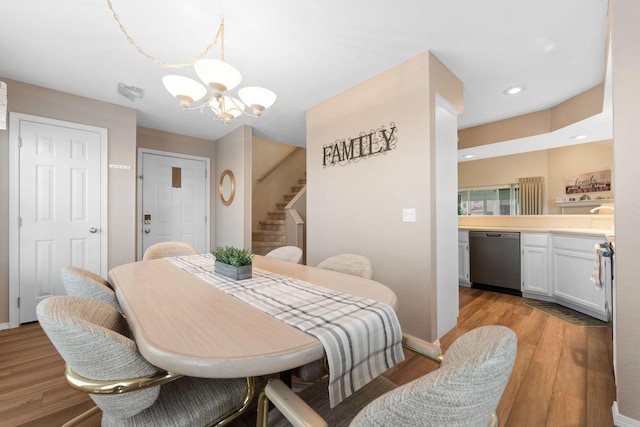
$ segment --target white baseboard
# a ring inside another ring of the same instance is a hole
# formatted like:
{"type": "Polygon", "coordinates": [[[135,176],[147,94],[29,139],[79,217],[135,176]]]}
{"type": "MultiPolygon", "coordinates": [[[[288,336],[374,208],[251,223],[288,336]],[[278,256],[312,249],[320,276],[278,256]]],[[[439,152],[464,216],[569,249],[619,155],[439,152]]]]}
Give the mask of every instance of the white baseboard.
{"type": "Polygon", "coordinates": [[[613,402],[612,410],[613,416],[614,426],[619,427],[640,427],[640,421],[630,418],[620,414],[618,410],[617,401],[613,402]]]}
{"type": "Polygon", "coordinates": [[[9,323],[0,323],[0,330],[9,329],[10,325],[9,323]]]}

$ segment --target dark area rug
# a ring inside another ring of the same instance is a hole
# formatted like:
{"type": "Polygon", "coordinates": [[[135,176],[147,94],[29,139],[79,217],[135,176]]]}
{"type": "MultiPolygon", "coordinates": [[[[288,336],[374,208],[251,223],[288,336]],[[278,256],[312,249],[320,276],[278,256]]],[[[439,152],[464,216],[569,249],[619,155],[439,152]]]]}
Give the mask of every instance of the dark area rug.
{"type": "Polygon", "coordinates": [[[573,325],[580,326],[607,326],[608,323],[571,309],[551,302],[539,301],[525,301],[524,304],[528,306],[546,313],[573,325]]]}

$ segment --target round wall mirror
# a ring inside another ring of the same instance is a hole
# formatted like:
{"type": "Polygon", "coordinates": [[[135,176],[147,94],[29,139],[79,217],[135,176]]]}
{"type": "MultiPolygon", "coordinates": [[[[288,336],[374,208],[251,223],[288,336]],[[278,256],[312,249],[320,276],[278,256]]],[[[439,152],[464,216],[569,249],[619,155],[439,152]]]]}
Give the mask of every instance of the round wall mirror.
{"type": "Polygon", "coordinates": [[[222,202],[225,206],[229,206],[233,201],[235,194],[236,187],[236,183],[234,175],[231,170],[225,170],[221,175],[219,183],[219,194],[222,202]]]}

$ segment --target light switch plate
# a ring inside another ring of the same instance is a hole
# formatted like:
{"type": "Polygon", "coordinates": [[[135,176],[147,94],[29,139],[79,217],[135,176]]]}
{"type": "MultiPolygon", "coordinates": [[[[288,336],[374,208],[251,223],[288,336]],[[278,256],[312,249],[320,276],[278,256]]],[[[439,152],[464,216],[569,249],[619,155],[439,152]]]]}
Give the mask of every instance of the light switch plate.
{"type": "Polygon", "coordinates": [[[403,222],[416,222],[416,217],[415,208],[404,208],[403,211],[403,222]]]}

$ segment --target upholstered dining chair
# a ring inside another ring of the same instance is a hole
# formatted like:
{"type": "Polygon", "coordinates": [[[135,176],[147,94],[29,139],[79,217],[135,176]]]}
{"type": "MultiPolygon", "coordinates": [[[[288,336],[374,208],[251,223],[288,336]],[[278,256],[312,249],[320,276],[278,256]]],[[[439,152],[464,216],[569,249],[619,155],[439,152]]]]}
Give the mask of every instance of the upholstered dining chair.
{"type": "Polygon", "coordinates": [[[61,268],[61,278],[67,294],[73,296],[84,296],[102,301],[113,307],[120,312],[122,311],[114,291],[109,282],[93,272],[77,267],[69,266],[61,268]]]}
{"type": "Polygon", "coordinates": [[[285,246],[274,249],[265,255],[267,257],[279,259],[290,262],[298,264],[302,263],[303,252],[301,248],[294,246],[285,246]]]}
{"type": "Polygon", "coordinates": [[[37,317],[43,329],[67,364],[65,374],[68,382],[72,387],[88,393],[102,412],[102,426],[203,426],[224,419],[231,419],[243,412],[251,401],[255,384],[253,378],[220,380],[185,377],[165,372],[147,362],[140,354],[134,341],[127,336],[128,326],[122,315],[107,304],[94,299],[72,296],[54,296],[41,301],[36,308],[37,317]]]}
{"type": "Polygon", "coordinates": [[[383,377],[379,377],[352,395],[332,409],[328,406],[327,383],[323,380],[296,394],[278,379],[269,380],[259,399],[258,425],[273,427],[287,425],[315,427],[326,426],[348,426],[356,427],[389,426],[409,427],[430,426],[465,427],[498,425],[496,409],[511,374],[517,351],[517,337],[511,329],[503,326],[484,326],[467,332],[456,340],[443,356],[438,357],[431,344],[414,338],[408,338],[405,344],[436,360],[441,359],[440,368],[398,388],[383,377]],[[270,400],[276,409],[267,412],[270,400]]]}
{"type": "Polygon", "coordinates": [[[373,279],[373,268],[369,259],[362,255],[356,254],[340,254],[328,258],[319,263],[317,266],[319,268],[336,271],[369,279],[373,279]]]}
{"type": "Polygon", "coordinates": [[[146,250],[143,255],[143,260],[148,260],[152,259],[188,255],[194,255],[198,253],[197,250],[187,243],[169,241],[171,242],[162,242],[151,245],[146,250]]]}

